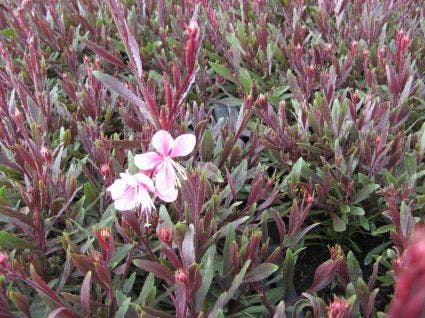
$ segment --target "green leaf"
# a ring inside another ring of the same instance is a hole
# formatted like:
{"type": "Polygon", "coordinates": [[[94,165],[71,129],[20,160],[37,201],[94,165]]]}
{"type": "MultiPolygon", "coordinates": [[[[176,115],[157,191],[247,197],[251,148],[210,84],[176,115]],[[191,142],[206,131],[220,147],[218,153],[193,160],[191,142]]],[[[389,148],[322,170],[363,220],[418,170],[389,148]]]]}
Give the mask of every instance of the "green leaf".
{"type": "Polygon", "coordinates": [[[4,231],[0,231],[0,247],[4,249],[10,250],[15,249],[28,249],[35,250],[39,249],[37,246],[29,242],[14,235],[4,231]]]}
{"type": "Polygon", "coordinates": [[[117,318],[124,318],[127,311],[129,307],[131,300],[130,296],[129,298],[128,296],[122,303],[119,308],[117,312],[116,312],[114,317],[117,318]]]}
{"type": "Polygon", "coordinates": [[[84,184],[84,194],[86,198],[87,202],[91,203],[95,201],[97,198],[97,194],[94,188],[91,183],[87,182],[85,183],[84,184]]]}
{"type": "Polygon", "coordinates": [[[366,185],[356,193],[353,204],[356,204],[366,199],[379,188],[379,185],[378,184],[370,183],[366,185]]]}
{"type": "Polygon", "coordinates": [[[243,87],[246,94],[248,94],[251,92],[252,86],[252,80],[249,73],[245,68],[241,68],[239,73],[240,81],[243,87]]]}
{"type": "Polygon", "coordinates": [[[235,276],[229,289],[220,295],[220,296],[217,300],[211,312],[208,317],[209,318],[214,318],[216,317],[219,310],[223,309],[223,308],[230,300],[235,294],[236,291],[242,283],[251,260],[248,260],[244,265],[240,272],[235,276]]]}
{"type": "Polygon", "coordinates": [[[159,209],[159,219],[163,221],[162,224],[170,229],[174,228],[173,227],[173,224],[170,217],[168,212],[165,206],[163,205],[161,205],[159,209]]]}
{"type": "Polygon", "coordinates": [[[291,249],[287,249],[283,265],[283,295],[282,299],[287,302],[291,300],[295,297],[296,297],[296,291],[294,285],[294,276],[296,259],[291,249]]]}
{"type": "Polygon", "coordinates": [[[330,214],[332,219],[332,225],[335,232],[344,232],[346,229],[346,225],[344,221],[337,215],[336,214],[331,212],[330,214]]]}
{"type": "Polygon", "coordinates": [[[228,80],[232,82],[236,81],[235,80],[233,76],[229,70],[225,67],[224,66],[214,62],[209,62],[209,64],[214,71],[219,75],[228,80]]]}
{"type": "Polygon", "coordinates": [[[347,255],[348,272],[350,281],[352,283],[355,285],[357,282],[358,278],[362,277],[362,271],[360,266],[357,260],[354,255],[350,250],[347,255]]]}
{"type": "Polygon", "coordinates": [[[350,214],[357,216],[360,216],[365,214],[365,213],[364,209],[360,207],[350,206],[350,214]]]}
{"type": "Polygon", "coordinates": [[[386,233],[395,228],[393,224],[388,224],[380,227],[373,231],[372,230],[372,235],[376,236],[381,234],[386,233]]]}
{"type": "Polygon", "coordinates": [[[15,38],[15,31],[13,29],[9,28],[7,29],[0,30],[0,34],[4,36],[4,37],[11,38],[15,38]]]}
{"type": "Polygon", "coordinates": [[[133,303],[144,305],[146,305],[146,300],[149,294],[154,287],[155,289],[154,282],[154,275],[151,273],[150,272],[146,278],[139,296],[137,300],[133,303]]]}
{"type": "Polygon", "coordinates": [[[393,241],[387,241],[377,246],[371,250],[369,252],[366,256],[364,260],[364,264],[367,265],[368,265],[373,261],[373,257],[380,254],[386,248],[393,243],[391,242],[393,241]]]}
{"type": "Polygon", "coordinates": [[[201,311],[204,301],[209,289],[214,276],[214,258],[216,251],[215,245],[211,245],[207,250],[202,258],[200,266],[200,271],[202,279],[202,283],[200,288],[198,290],[195,295],[195,307],[196,311],[201,311]]]}
{"type": "Polygon", "coordinates": [[[127,154],[128,160],[128,170],[130,174],[134,174],[138,173],[140,169],[136,166],[134,160],[134,156],[132,152],[130,151],[128,151],[128,156],[127,154]]]}
{"type": "Polygon", "coordinates": [[[129,243],[124,245],[123,245],[116,249],[114,254],[109,264],[111,268],[113,268],[117,266],[127,255],[129,251],[133,246],[133,245],[129,243]]]}
{"type": "Polygon", "coordinates": [[[244,283],[248,283],[255,282],[263,280],[273,274],[273,273],[280,267],[276,265],[271,263],[263,263],[251,270],[247,273],[244,280],[243,281],[244,283]]]}

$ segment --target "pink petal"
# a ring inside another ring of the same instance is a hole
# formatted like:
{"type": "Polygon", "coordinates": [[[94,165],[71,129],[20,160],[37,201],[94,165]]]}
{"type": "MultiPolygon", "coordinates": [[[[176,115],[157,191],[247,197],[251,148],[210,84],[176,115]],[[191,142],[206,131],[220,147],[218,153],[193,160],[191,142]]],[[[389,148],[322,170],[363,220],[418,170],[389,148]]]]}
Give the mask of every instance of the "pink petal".
{"type": "Polygon", "coordinates": [[[131,210],[137,207],[138,203],[137,200],[130,200],[127,198],[123,198],[114,201],[114,206],[117,210],[122,211],[126,211],[131,210]]]}
{"type": "Polygon", "coordinates": [[[114,205],[116,209],[122,211],[131,210],[138,206],[139,204],[138,200],[136,196],[136,190],[137,189],[128,187],[125,192],[122,196],[114,200],[114,205]]]}
{"type": "Polygon", "coordinates": [[[178,195],[178,190],[175,188],[171,188],[173,189],[169,189],[167,193],[162,193],[162,194],[158,192],[157,194],[159,198],[165,202],[173,202],[177,199],[178,195]]]}
{"type": "Polygon", "coordinates": [[[149,212],[154,208],[153,202],[147,190],[143,188],[140,188],[138,194],[137,193],[138,200],[136,200],[140,203],[142,210],[149,212]]]}
{"type": "Polygon", "coordinates": [[[175,183],[176,175],[174,171],[172,166],[168,164],[163,164],[157,172],[155,182],[156,189],[159,197],[166,202],[172,202],[176,200],[178,193],[177,188],[176,190],[175,183]]]}
{"type": "Polygon", "coordinates": [[[128,186],[128,184],[125,180],[121,179],[116,179],[113,184],[109,186],[106,190],[110,192],[111,194],[112,199],[115,200],[123,196],[128,186]]]}
{"type": "Polygon", "coordinates": [[[164,156],[168,156],[174,145],[174,140],[170,134],[166,131],[162,130],[158,130],[152,138],[152,144],[155,149],[162,155],[164,156]]]}
{"type": "MultiPolygon", "coordinates": [[[[150,177],[143,173],[137,173],[139,174],[135,174],[134,176],[137,180],[139,184],[139,186],[143,187],[143,189],[146,189],[152,192],[154,192],[155,191],[154,184],[151,178],[150,177]]],[[[147,190],[142,190],[145,191],[147,190]]]]}
{"type": "Polygon", "coordinates": [[[134,160],[135,165],[140,169],[145,171],[150,170],[154,168],[163,161],[163,160],[162,156],[155,152],[149,152],[147,153],[135,155],[134,160]]]}
{"type": "Polygon", "coordinates": [[[120,175],[121,179],[129,185],[133,187],[136,187],[137,185],[137,181],[134,177],[134,176],[126,172],[127,173],[120,173],[120,175]]]}
{"type": "Polygon", "coordinates": [[[196,139],[195,135],[189,134],[183,134],[176,138],[174,142],[174,146],[171,153],[171,157],[183,156],[187,156],[188,155],[192,152],[194,148],[196,143],[196,139]]]}

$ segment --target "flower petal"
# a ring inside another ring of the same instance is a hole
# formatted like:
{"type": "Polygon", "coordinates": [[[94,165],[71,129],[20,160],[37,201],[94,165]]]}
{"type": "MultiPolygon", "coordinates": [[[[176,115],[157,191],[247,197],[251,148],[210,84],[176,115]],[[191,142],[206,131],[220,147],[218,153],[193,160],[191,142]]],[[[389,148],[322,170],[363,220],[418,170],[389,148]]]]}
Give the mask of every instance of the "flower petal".
{"type": "Polygon", "coordinates": [[[124,194],[120,197],[114,200],[114,205],[117,210],[124,211],[131,210],[138,206],[139,204],[138,199],[136,196],[136,189],[128,186],[124,194]]]}
{"type": "Polygon", "coordinates": [[[152,192],[156,191],[155,190],[154,184],[151,178],[145,174],[143,173],[137,173],[139,174],[135,174],[134,176],[137,180],[139,184],[139,188],[140,187],[144,188],[141,190],[146,191],[146,189],[152,192]]]}
{"type": "Polygon", "coordinates": [[[143,210],[149,214],[153,207],[154,208],[153,202],[148,192],[145,188],[140,188],[137,197],[138,195],[138,202],[140,203],[142,210],[143,210]]]}
{"type": "Polygon", "coordinates": [[[124,196],[128,186],[128,184],[125,180],[121,179],[116,179],[113,184],[109,186],[106,190],[110,192],[111,194],[112,199],[115,200],[123,196],[124,196]]]}
{"type": "Polygon", "coordinates": [[[166,131],[162,130],[158,130],[152,138],[152,144],[155,149],[162,155],[164,156],[168,156],[174,145],[174,140],[170,134],[166,131]]]}
{"type": "Polygon", "coordinates": [[[174,142],[174,146],[172,150],[170,155],[171,157],[184,156],[188,155],[192,152],[194,148],[196,143],[196,139],[195,135],[189,134],[183,134],[176,138],[174,142]]]}
{"type": "Polygon", "coordinates": [[[114,201],[114,206],[117,210],[122,211],[126,211],[131,210],[137,207],[138,203],[137,200],[130,200],[127,198],[123,198],[114,201]]]}
{"type": "Polygon", "coordinates": [[[173,168],[170,164],[164,163],[158,170],[156,175],[155,184],[156,189],[159,197],[166,202],[172,202],[176,200],[178,192],[175,186],[176,179],[176,175],[173,168]]]}
{"type": "Polygon", "coordinates": [[[135,165],[140,169],[145,171],[150,170],[154,168],[163,161],[163,160],[162,156],[155,152],[147,152],[149,153],[139,154],[135,155],[134,160],[135,165]]]}
{"type": "Polygon", "coordinates": [[[168,189],[167,193],[161,193],[157,192],[158,197],[165,202],[173,202],[177,199],[178,195],[178,190],[175,188],[170,188],[172,189],[168,189]]]}

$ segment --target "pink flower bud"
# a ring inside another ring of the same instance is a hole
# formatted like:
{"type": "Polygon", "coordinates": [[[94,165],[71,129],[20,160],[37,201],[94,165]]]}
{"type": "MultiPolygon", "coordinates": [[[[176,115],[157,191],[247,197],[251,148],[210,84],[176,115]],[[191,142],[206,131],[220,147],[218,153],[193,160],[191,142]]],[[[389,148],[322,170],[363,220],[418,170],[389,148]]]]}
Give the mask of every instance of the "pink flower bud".
{"type": "Polygon", "coordinates": [[[350,51],[351,55],[355,55],[357,53],[358,47],[358,43],[357,41],[353,41],[351,45],[350,51]]]}
{"type": "Polygon", "coordinates": [[[8,262],[8,255],[6,253],[2,252],[0,252],[0,268],[4,267],[8,262]]]}
{"type": "Polygon", "coordinates": [[[315,74],[315,69],[314,65],[309,65],[307,68],[307,77],[310,78],[314,78],[315,74]]]}
{"type": "Polygon", "coordinates": [[[109,165],[106,164],[102,164],[101,167],[101,174],[104,178],[108,178],[111,174],[110,168],[109,165]]]}
{"type": "Polygon", "coordinates": [[[353,317],[350,304],[344,299],[336,296],[334,296],[334,299],[330,305],[329,303],[328,312],[328,318],[349,318],[353,317]]]}
{"type": "Polygon", "coordinates": [[[14,114],[14,119],[18,122],[22,122],[23,118],[22,117],[21,111],[20,113],[19,109],[16,108],[14,114]]]}
{"type": "Polygon", "coordinates": [[[162,227],[158,230],[157,234],[160,240],[164,243],[170,246],[172,243],[172,234],[171,230],[167,227],[162,227]]]}
{"type": "Polygon", "coordinates": [[[188,282],[189,276],[186,270],[184,269],[178,269],[175,273],[175,279],[180,282],[184,284],[185,286],[188,282]]]}
{"type": "Polygon", "coordinates": [[[327,45],[326,43],[325,50],[325,51],[327,55],[331,55],[332,53],[332,44],[328,43],[327,45]]]}
{"type": "Polygon", "coordinates": [[[357,93],[353,92],[351,95],[351,99],[356,105],[359,101],[359,98],[357,93]]]}
{"type": "Polygon", "coordinates": [[[47,147],[43,146],[40,152],[43,159],[44,160],[45,160],[48,165],[51,162],[52,156],[51,152],[47,147]]]}
{"type": "Polygon", "coordinates": [[[266,110],[267,108],[267,97],[261,94],[257,99],[256,103],[262,108],[266,110]]]}

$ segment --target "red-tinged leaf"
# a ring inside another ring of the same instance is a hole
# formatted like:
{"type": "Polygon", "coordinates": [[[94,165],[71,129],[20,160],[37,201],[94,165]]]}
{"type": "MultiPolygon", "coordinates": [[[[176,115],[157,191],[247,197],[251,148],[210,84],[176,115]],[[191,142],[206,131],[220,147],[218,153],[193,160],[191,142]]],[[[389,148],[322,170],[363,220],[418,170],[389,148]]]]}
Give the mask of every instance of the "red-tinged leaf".
{"type": "Polygon", "coordinates": [[[74,311],[68,308],[64,307],[59,307],[51,312],[47,317],[48,318],[81,318],[81,316],[74,311]]]}
{"type": "Polygon", "coordinates": [[[59,297],[42,279],[35,270],[33,265],[31,263],[30,265],[30,271],[32,279],[33,286],[42,292],[57,304],[60,306],[64,306],[64,305],[59,297]]]}
{"type": "Polygon", "coordinates": [[[308,299],[313,309],[314,315],[314,317],[321,317],[320,305],[315,297],[307,293],[302,293],[302,295],[308,299]]]}
{"type": "Polygon", "coordinates": [[[123,84],[123,83],[111,76],[98,71],[93,71],[93,75],[107,87],[134,104],[139,107],[140,110],[146,118],[148,120],[153,122],[152,116],[148,109],[146,103],[142,99],[138,97],[123,84]]]}
{"type": "Polygon", "coordinates": [[[176,309],[176,317],[179,318],[184,318],[186,317],[187,307],[187,297],[186,288],[184,284],[178,280],[176,280],[175,287],[175,295],[174,302],[176,309]]]}
{"type": "Polygon", "coordinates": [[[124,18],[123,22],[126,30],[130,52],[128,52],[132,57],[133,62],[135,63],[136,73],[139,79],[142,79],[143,75],[143,67],[142,62],[140,56],[140,50],[136,40],[134,36],[128,27],[126,22],[124,18]]]}
{"type": "Polygon", "coordinates": [[[91,275],[91,271],[88,271],[86,274],[81,287],[81,305],[87,317],[90,315],[90,291],[91,275]]]}
{"type": "Polygon", "coordinates": [[[195,263],[195,256],[194,235],[194,227],[192,223],[187,230],[182,244],[182,255],[183,263],[185,268],[189,267],[191,264],[195,263]]]}
{"type": "Polygon", "coordinates": [[[279,267],[280,266],[270,263],[263,263],[246,273],[243,283],[248,283],[255,282],[263,280],[268,277],[276,271],[279,267]]]}
{"type": "Polygon", "coordinates": [[[167,259],[176,269],[178,268],[182,268],[183,266],[180,260],[175,254],[175,253],[168,248],[163,248],[162,251],[164,255],[165,255],[167,259]]]}
{"type": "Polygon", "coordinates": [[[335,270],[338,264],[332,260],[329,260],[323,263],[316,269],[313,282],[311,286],[306,292],[311,294],[312,293],[317,292],[326,287],[332,280],[336,274],[335,270]]]}
{"type": "Polygon", "coordinates": [[[133,261],[133,264],[142,269],[153,274],[157,277],[164,280],[170,285],[174,285],[174,274],[170,269],[163,265],[162,264],[146,260],[137,259],[133,261]]]}
{"type": "Polygon", "coordinates": [[[280,243],[282,243],[285,237],[286,231],[285,223],[283,221],[275,209],[272,212],[272,216],[277,226],[279,235],[280,243]]]}
{"type": "Polygon", "coordinates": [[[118,67],[128,69],[127,65],[126,65],[117,57],[113,55],[103,48],[99,46],[95,43],[89,40],[85,39],[85,41],[84,41],[88,48],[98,55],[105,59],[105,60],[118,67]]]}

